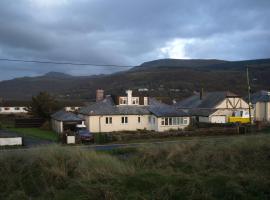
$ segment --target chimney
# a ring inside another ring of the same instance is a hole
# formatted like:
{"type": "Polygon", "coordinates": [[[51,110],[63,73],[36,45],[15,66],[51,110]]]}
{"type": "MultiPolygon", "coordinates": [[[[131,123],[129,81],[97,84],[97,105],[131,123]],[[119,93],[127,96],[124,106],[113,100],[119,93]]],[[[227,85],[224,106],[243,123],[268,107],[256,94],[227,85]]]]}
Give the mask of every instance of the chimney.
{"type": "Polygon", "coordinates": [[[97,89],[96,92],[96,102],[102,101],[104,98],[104,90],[100,89],[97,89]]]}
{"type": "Polygon", "coordinates": [[[132,105],[132,90],[128,90],[126,91],[127,97],[127,103],[128,105],[132,105]]]}
{"type": "Polygon", "coordinates": [[[204,88],[201,88],[200,93],[200,100],[204,99],[203,98],[203,94],[204,96],[203,92],[204,94],[203,89],[204,88]]]}

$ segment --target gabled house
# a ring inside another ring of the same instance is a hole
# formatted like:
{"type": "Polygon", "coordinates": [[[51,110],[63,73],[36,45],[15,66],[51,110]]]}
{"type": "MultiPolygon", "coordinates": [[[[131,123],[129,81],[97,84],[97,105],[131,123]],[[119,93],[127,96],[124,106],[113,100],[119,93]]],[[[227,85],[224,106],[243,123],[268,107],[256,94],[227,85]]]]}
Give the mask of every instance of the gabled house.
{"type": "Polygon", "coordinates": [[[176,111],[173,107],[157,102],[157,101],[146,96],[133,96],[131,90],[126,90],[126,96],[122,95],[116,96],[106,96],[106,98],[91,105],[82,108],[78,111],[79,115],[85,119],[85,123],[90,132],[102,132],[125,131],[147,130],[160,131],[164,131],[172,129],[183,129],[189,125],[189,118],[188,114],[182,111],[176,111]]]}
{"type": "Polygon", "coordinates": [[[270,91],[260,91],[251,95],[251,102],[253,106],[254,110],[254,117],[255,121],[259,121],[270,122],[270,91]]]}
{"type": "Polygon", "coordinates": [[[182,110],[187,112],[195,119],[199,122],[214,123],[218,123],[237,122],[237,120],[245,121],[249,119],[248,104],[245,100],[238,95],[230,92],[207,92],[205,93],[201,92],[188,98],[178,102],[174,105],[177,109],[182,110]]]}

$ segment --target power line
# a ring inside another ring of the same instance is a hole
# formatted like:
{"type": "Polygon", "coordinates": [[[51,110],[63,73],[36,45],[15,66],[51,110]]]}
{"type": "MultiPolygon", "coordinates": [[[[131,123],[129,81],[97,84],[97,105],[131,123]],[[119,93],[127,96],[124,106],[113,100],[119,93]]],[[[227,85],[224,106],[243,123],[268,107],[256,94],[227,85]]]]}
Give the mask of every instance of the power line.
{"type": "Polygon", "coordinates": [[[31,63],[48,64],[66,65],[83,66],[91,66],[106,67],[110,67],[127,68],[131,68],[135,66],[122,65],[108,64],[102,64],[86,63],[80,63],[66,62],[50,61],[33,60],[14,59],[0,58],[0,61],[17,62],[31,63]]]}

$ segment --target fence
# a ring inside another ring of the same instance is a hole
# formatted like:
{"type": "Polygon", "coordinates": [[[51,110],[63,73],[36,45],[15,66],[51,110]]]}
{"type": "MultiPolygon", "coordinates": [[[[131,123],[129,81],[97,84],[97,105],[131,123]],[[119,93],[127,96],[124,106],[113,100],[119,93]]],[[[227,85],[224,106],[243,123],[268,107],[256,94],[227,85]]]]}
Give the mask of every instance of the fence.
{"type": "Polygon", "coordinates": [[[15,127],[18,128],[28,128],[37,127],[41,127],[42,125],[45,121],[44,119],[36,118],[17,118],[19,119],[15,119],[15,127]]]}

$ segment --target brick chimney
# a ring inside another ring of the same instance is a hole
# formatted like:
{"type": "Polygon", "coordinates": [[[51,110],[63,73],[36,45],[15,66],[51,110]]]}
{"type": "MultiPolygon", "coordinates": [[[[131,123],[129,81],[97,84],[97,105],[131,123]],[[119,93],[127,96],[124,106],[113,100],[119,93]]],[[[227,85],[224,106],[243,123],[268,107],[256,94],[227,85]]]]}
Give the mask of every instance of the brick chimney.
{"type": "Polygon", "coordinates": [[[104,90],[100,89],[97,89],[96,92],[96,102],[102,101],[104,98],[104,90]]]}

